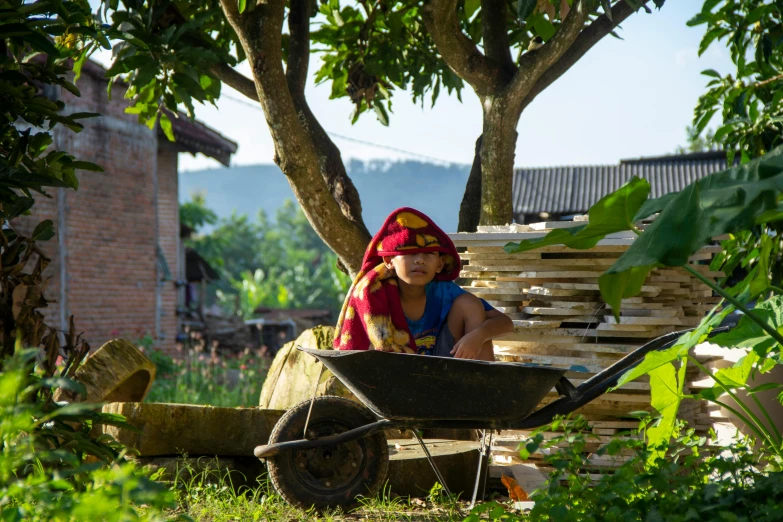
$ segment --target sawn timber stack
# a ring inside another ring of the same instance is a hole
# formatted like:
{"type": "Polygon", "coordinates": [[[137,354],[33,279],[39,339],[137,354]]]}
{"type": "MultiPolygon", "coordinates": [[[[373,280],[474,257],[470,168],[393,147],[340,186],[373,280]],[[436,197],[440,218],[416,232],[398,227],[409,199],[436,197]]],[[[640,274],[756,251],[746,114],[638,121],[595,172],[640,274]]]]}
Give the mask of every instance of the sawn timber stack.
{"type": "MultiPolygon", "coordinates": [[[[477,233],[449,234],[461,252],[463,267],[459,281],[464,289],[483,299],[512,318],[515,328],[513,333],[494,340],[496,360],[533,363],[571,369],[567,376],[577,385],[615,362],[634,349],[663,334],[695,326],[718,301],[709,287],[680,268],[654,269],[649,275],[639,296],[623,300],[619,322],[615,321],[611,309],[601,298],[597,280],[633,243],[635,236],[632,232],[612,234],[589,250],[576,250],[561,246],[549,246],[518,254],[506,254],[503,248],[507,243],[542,237],[551,230],[581,224],[574,222],[549,222],[503,227],[480,227],[477,233]]],[[[639,425],[630,412],[644,410],[651,411],[649,380],[645,377],[607,394],[576,411],[587,419],[594,434],[605,438],[639,425]]],[[[520,464],[518,446],[528,432],[501,432],[493,445],[493,462],[497,465],[520,464]]],[[[703,401],[684,400],[679,415],[699,431],[706,431],[714,421],[720,421],[703,401]]],[[[721,277],[722,273],[710,271],[708,263],[721,247],[707,246],[690,258],[690,265],[711,280],[721,277]]],[[[586,469],[585,474],[616,466],[619,460],[610,462],[596,461],[594,470],[586,469]]],[[[543,404],[556,399],[554,389],[543,404]]],[[[500,471],[496,468],[489,474],[499,476],[500,471]]],[[[689,378],[695,380],[699,376],[694,372],[689,378]]]]}

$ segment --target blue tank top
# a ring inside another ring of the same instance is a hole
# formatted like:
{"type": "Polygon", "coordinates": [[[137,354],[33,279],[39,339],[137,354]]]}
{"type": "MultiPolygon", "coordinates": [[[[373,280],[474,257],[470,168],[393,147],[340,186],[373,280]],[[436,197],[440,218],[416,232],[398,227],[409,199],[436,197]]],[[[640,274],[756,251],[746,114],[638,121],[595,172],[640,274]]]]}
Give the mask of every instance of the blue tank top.
{"type": "MultiPolygon", "coordinates": [[[[419,355],[432,355],[438,335],[445,324],[453,302],[459,296],[467,292],[451,281],[432,281],[426,285],[426,302],[424,315],[417,321],[407,320],[409,328],[414,338],[419,355]]],[[[492,306],[482,299],[485,310],[493,310],[492,306]]]]}

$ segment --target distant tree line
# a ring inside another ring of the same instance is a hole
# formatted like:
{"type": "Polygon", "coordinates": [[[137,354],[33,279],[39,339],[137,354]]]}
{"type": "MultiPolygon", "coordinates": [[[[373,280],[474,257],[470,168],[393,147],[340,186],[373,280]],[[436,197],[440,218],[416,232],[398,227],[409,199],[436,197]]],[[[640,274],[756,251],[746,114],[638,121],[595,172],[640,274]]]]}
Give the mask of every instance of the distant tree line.
{"type": "Polygon", "coordinates": [[[337,269],[337,257],[316,234],[301,209],[288,199],[271,220],[264,211],[259,211],[254,221],[246,214],[234,214],[226,218],[220,218],[208,207],[203,194],[194,194],[190,201],[180,205],[180,222],[196,231],[185,242],[186,246],[194,249],[218,271],[220,279],[209,284],[207,303],[217,303],[228,313],[235,313],[249,319],[258,306],[278,308],[305,308],[328,309],[336,316],[350,283],[349,277],[337,269]]]}

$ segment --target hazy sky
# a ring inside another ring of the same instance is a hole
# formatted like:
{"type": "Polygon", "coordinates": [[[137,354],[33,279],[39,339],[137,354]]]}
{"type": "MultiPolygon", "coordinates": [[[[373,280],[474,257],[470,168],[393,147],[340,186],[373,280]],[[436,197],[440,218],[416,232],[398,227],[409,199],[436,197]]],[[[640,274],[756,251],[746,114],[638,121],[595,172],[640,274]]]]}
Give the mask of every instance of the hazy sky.
{"type": "MultiPolygon", "coordinates": [[[[685,142],[685,128],[691,121],[694,107],[708,80],[699,71],[710,68],[729,73],[732,67],[727,51],[719,44],[699,59],[697,49],[704,27],[688,28],[685,23],[702,7],[700,0],[669,0],[663,8],[649,15],[641,11],[631,16],[618,31],[623,40],[607,36],[567,73],[540,95],[524,112],[520,121],[515,164],[519,166],[616,163],[619,159],[668,153],[685,142]]],[[[312,81],[308,84],[307,97],[312,110],[340,148],[344,159],[418,159],[412,155],[341,139],[337,134],[449,162],[471,163],[475,141],[481,131],[481,114],[478,99],[467,85],[461,102],[442,93],[435,107],[414,105],[406,92],[397,91],[394,96],[390,127],[381,126],[373,113],[366,113],[356,125],[351,125],[352,105],[349,100],[329,100],[330,85],[315,86],[312,81]]],[[[232,164],[243,165],[273,162],[273,145],[262,111],[234,90],[225,86],[217,107],[197,106],[197,118],[240,145],[232,164]]],[[[180,158],[180,170],[195,170],[219,166],[214,160],[182,154],[180,158]]],[[[238,69],[248,74],[247,64],[242,64],[238,69]]],[[[314,56],[310,73],[317,69],[314,56]]]]}

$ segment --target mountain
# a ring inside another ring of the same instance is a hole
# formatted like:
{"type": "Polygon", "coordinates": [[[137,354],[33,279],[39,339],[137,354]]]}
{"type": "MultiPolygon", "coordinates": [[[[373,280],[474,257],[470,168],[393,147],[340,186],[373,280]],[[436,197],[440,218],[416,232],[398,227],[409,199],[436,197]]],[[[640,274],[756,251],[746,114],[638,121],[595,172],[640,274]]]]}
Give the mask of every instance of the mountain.
{"type": "MultiPolygon", "coordinates": [[[[440,165],[415,161],[402,161],[398,162],[378,161],[364,162],[353,160],[346,165],[349,175],[356,186],[361,198],[364,220],[371,234],[378,230],[389,213],[395,209],[404,206],[416,208],[428,215],[445,231],[454,232],[457,228],[459,209],[470,169],[467,165],[440,165]]],[[[271,219],[286,199],[295,199],[287,180],[277,166],[269,164],[183,172],[179,174],[179,195],[180,203],[189,200],[194,192],[204,192],[208,206],[220,217],[230,216],[232,212],[254,216],[262,209],[271,219]]]]}

